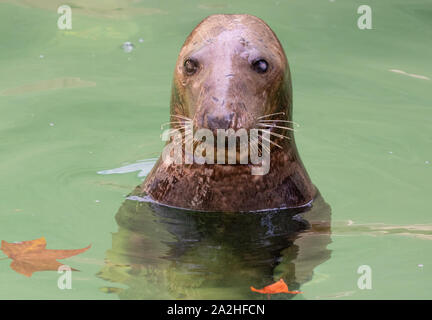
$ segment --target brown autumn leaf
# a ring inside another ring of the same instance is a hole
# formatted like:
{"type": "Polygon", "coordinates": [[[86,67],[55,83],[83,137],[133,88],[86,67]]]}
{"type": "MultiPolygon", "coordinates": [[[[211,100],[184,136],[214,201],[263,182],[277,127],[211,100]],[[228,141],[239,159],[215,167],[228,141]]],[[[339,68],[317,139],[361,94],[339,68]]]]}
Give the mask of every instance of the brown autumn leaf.
{"type": "Polygon", "coordinates": [[[29,241],[24,241],[17,243],[9,243],[3,240],[2,239],[0,249],[10,258],[13,260],[10,266],[13,270],[26,276],[29,277],[35,272],[39,271],[58,270],[58,266],[64,265],[56,260],[59,259],[64,259],[84,252],[89,249],[91,245],[85,248],[72,250],[56,250],[46,249],[46,241],[44,237],[38,239],[29,241]]]}
{"type": "Polygon", "coordinates": [[[264,294],[269,294],[284,293],[297,294],[302,293],[304,292],[296,291],[289,291],[288,287],[282,278],[280,280],[272,284],[267,286],[262,289],[256,289],[252,286],[250,287],[251,291],[252,291],[264,294]]]}

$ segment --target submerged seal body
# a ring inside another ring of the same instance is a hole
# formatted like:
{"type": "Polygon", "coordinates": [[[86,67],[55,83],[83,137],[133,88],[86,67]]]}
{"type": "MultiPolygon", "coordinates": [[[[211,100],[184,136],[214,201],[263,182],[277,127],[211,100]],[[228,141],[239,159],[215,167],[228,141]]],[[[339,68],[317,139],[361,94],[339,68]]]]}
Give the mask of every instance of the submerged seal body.
{"type": "Polygon", "coordinates": [[[185,121],[190,121],[194,129],[206,128],[214,132],[218,129],[248,130],[255,129],[269,129],[271,141],[268,173],[261,175],[252,175],[253,164],[185,164],[165,163],[161,157],[141,186],[137,187],[134,194],[144,195],[161,204],[200,211],[211,211],[232,212],[255,211],[304,206],[313,201],[316,191],[301,161],[295,144],[292,126],[292,90],[289,66],[283,49],[277,37],[267,24],[259,18],[249,15],[212,15],[203,20],[187,38],[180,52],[175,68],[171,100],[171,128],[181,131],[185,121]]]}

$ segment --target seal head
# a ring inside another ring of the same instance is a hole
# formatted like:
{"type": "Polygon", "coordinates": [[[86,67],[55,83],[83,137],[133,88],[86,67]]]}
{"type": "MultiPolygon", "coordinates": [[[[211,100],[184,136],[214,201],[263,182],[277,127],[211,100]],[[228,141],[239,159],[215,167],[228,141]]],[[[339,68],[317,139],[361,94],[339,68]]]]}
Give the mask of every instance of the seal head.
{"type": "Polygon", "coordinates": [[[312,201],[316,191],[300,159],[295,144],[292,125],[292,92],[290,72],[285,53],[277,37],[267,24],[259,18],[249,15],[212,15],[203,20],[187,38],[181,50],[175,67],[171,100],[171,126],[174,130],[183,131],[185,122],[190,122],[194,130],[205,128],[216,134],[218,129],[236,130],[267,129],[270,133],[268,173],[261,175],[252,175],[254,164],[166,164],[161,157],[142,185],[135,190],[134,194],[147,195],[160,204],[200,211],[217,211],[228,212],[255,211],[304,206],[312,201]]]}

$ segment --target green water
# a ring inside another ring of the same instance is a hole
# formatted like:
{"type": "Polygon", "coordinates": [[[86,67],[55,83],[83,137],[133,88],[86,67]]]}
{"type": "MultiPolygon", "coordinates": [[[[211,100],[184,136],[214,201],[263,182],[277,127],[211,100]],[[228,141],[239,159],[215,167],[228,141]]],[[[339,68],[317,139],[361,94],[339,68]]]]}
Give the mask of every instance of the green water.
{"type": "MultiPolygon", "coordinates": [[[[92,244],[92,248],[85,253],[61,261],[79,270],[73,274],[72,290],[59,290],[57,286],[58,275],[55,271],[37,272],[28,278],[11,270],[8,259],[0,260],[0,299],[89,299],[148,298],[252,298],[248,285],[263,285],[272,283],[267,273],[262,283],[246,283],[251,267],[237,263],[238,285],[232,292],[221,286],[210,286],[194,295],[171,295],[162,284],[152,291],[144,277],[127,266],[114,276],[100,276],[124,232],[114,219],[126,197],[141,180],[137,172],[103,175],[96,172],[121,167],[158,156],[162,147],[160,124],[167,121],[172,72],[180,48],[186,36],[201,19],[213,13],[247,13],[259,16],[271,26],[283,44],[291,66],[294,95],[294,120],[301,125],[296,135],[297,146],[310,176],[331,208],[332,226],[330,258],[314,265],[312,278],[302,282],[300,288],[304,293],[294,299],[429,299],[432,286],[432,229],[430,200],[432,171],[432,68],[432,0],[371,0],[373,30],[357,29],[357,7],[365,2],[348,0],[240,1],[69,1],[73,11],[73,30],[63,31],[57,29],[57,8],[64,2],[52,0],[24,1],[2,1],[0,5],[0,239],[11,242],[35,239],[44,236],[50,249],[77,249],[92,244]],[[359,290],[357,268],[368,264],[372,270],[372,290],[359,290]],[[135,50],[126,54],[120,47],[126,41],[134,42],[135,50]],[[132,275],[144,280],[133,287],[126,279],[132,275]],[[388,71],[392,69],[401,70],[406,73],[388,71]]],[[[188,278],[170,283],[181,286],[188,278]]],[[[165,248],[147,247],[148,252],[165,248]]],[[[194,278],[198,288],[201,280],[194,278]]]]}

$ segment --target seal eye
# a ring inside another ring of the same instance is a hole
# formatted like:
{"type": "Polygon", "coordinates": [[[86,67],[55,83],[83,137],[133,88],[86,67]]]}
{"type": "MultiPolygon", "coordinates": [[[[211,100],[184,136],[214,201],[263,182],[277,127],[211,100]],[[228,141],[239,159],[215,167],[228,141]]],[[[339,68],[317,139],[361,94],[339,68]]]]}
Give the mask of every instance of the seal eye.
{"type": "Polygon", "coordinates": [[[267,72],[268,68],[268,64],[266,60],[262,59],[258,59],[260,60],[255,60],[252,64],[252,68],[255,72],[259,73],[263,73],[267,72]]]}
{"type": "Polygon", "coordinates": [[[196,60],[190,59],[186,59],[184,63],[184,69],[187,75],[193,75],[198,69],[198,63],[196,60]]]}

